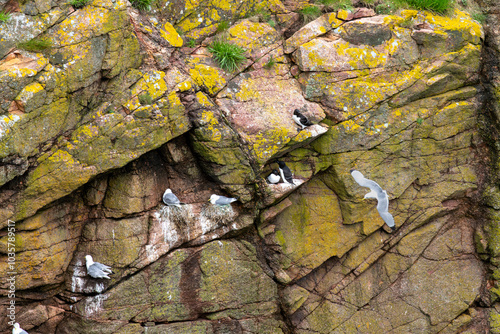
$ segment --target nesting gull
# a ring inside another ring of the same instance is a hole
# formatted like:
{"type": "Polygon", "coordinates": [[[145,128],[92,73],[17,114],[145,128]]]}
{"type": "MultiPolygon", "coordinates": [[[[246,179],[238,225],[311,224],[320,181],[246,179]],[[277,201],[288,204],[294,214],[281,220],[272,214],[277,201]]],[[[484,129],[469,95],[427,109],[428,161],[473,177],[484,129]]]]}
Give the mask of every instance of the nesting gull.
{"type": "Polygon", "coordinates": [[[377,205],[377,209],[381,217],[388,226],[394,231],[395,229],[395,225],[393,216],[388,212],[389,199],[386,191],[381,188],[377,183],[371,180],[365,178],[362,173],[356,170],[352,169],[351,174],[354,179],[360,186],[370,188],[370,192],[365,195],[364,198],[376,198],[378,202],[377,205]]]}
{"type": "Polygon", "coordinates": [[[276,169],[272,171],[267,178],[268,183],[273,184],[275,184],[279,182],[280,180],[280,173],[276,169]]]}
{"type": "Polygon", "coordinates": [[[166,205],[171,206],[181,207],[181,203],[182,204],[175,194],[172,193],[171,189],[166,189],[166,190],[163,195],[163,201],[166,205]]]}
{"type": "Polygon", "coordinates": [[[228,205],[233,202],[238,200],[235,198],[229,198],[227,197],[214,194],[212,194],[209,200],[213,205],[223,206],[224,205],[228,205]]]}
{"type": "Polygon", "coordinates": [[[20,325],[17,323],[15,323],[13,328],[12,330],[12,334],[28,334],[28,332],[27,332],[21,328],[20,329],[20,325]]]}
{"type": "Polygon", "coordinates": [[[87,255],[85,256],[86,262],[87,272],[91,277],[96,278],[102,278],[111,279],[108,275],[112,273],[111,268],[109,266],[102,264],[98,262],[94,262],[91,255],[87,255]]]}
{"type": "Polygon", "coordinates": [[[300,126],[301,126],[301,129],[303,129],[308,126],[312,125],[312,123],[308,120],[306,116],[305,116],[297,109],[295,109],[292,117],[295,122],[300,126]]]}
{"type": "Polygon", "coordinates": [[[281,177],[285,183],[292,184],[294,184],[293,179],[293,175],[290,169],[286,165],[283,161],[278,161],[279,169],[281,176],[281,177]]]}

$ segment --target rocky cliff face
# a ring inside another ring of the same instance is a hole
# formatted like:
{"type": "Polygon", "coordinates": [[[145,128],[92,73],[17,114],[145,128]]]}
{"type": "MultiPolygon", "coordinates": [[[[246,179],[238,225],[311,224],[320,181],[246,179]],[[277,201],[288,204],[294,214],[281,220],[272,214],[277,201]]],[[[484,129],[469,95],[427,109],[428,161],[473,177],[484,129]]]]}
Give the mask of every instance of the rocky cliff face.
{"type": "MultiPolygon", "coordinates": [[[[59,1],[0,2],[0,6],[14,10],[10,21],[0,24],[0,196],[2,313],[10,305],[9,228],[15,221],[16,321],[31,333],[468,333],[500,332],[499,269],[500,264],[498,162],[500,32],[495,24],[483,27],[459,9],[445,18],[423,11],[403,10],[398,15],[380,16],[367,8],[326,13],[306,25],[295,11],[304,4],[273,1],[158,1],[150,12],[139,12],[122,0],[95,0],[79,10],[59,1]],[[378,214],[375,201],[362,199],[368,190],[357,185],[348,171],[354,167],[387,190],[397,230],[391,233],[378,214]],[[222,70],[207,49],[216,34],[244,48],[246,59],[235,73],[222,70]],[[294,171],[295,185],[265,183],[265,179],[280,159],[294,171]],[[115,269],[110,281],[88,277],[84,259],[87,254],[115,269]],[[35,38],[50,39],[52,47],[40,52],[24,51],[18,44],[35,38]],[[206,202],[213,192],[239,198],[231,207],[215,208],[206,202]],[[181,209],[166,207],[160,200],[165,188],[171,188],[185,205],[181,209]],[[291,117],[294,108],[302,111],[315,124],[300,131],[291,117]],[[226,32],[216,33],[222,21],[230,23],[226,32]]],[[[484,0],[492,23],[499,19],[499,4],[484,0]]],[[[1,331],[10,330],[8,317],[0,318],[1,331]]]]}

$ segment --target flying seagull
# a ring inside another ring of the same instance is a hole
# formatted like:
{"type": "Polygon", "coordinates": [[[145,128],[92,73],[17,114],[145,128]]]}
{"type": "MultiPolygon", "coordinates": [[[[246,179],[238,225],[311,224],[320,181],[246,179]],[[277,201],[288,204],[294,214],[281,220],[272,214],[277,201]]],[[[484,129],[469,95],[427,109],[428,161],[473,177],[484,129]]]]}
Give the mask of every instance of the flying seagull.
{"type": "Polygon", "coordinates": [[[94,262],[91,255],[87,255],[85,256],[86,262],[87,272],[91,277],[96,278],[102,278],[111,279],[108,275],[112,273],[111,268],[109,266],[102,264],[98,262],[94,262]]]}
{"type": "Polygon", "coordinates": [[[27,332],[21,328],[20,329],[20,325],[17,323],[15,323],[13,328],[12,330],[12,334],[28,334],[28,332],[27,332]]]}
{"type": "Polygon", "coordinates": [[[166,189],[166,190],[163,195],[163,201],[166,205],[171,206],[181,207],[181,203],[180,201],[175,194],[172,193],[171,189],[166,189]]]}
{"type": "Polygon", "coordinates": [[[281,176],[281,177],[285,183],[294,184],[293,180],[293,176],[291,170],[287,167],[285,163],[281,161],[278,161],[279,169],[281,176]]]}
{"type": "Polygon", "coordinates": [[[229,198],[227,197],[214,194],[212,194],[209,200],[213,205],[223,206],[224,205],[228,205],[233,202],[238,200],[235,198],[229,198]]]}
{"type": "Polygon", "coordinates": [[[378,200],[377,209],[381,217],[388,226],[394,231],[395,229],[395,225],[393,216],[388,212],[389,199],[386,191],[381,188],[377,183],[371,180],[365,178],[362,173],[356,170],[352,169],[351,174],[354,179],[360,186],[370,188],[370,192],[365,195],[364,198],[375,198],[378,200]]]}
{"type": "Polygon", "coordinates": [[[267,178],[269,184],[275,184],[279,182],[280,180],[280,174],[277,169],[276,169],[272,171],[267,178]]]}
{"type": "Polygon", "coordinates": [[[300,126],[301,126],[301,129],[303,129],[308,126],[312,125],[312,123],[308,120],[306,116],[305,116],[297,109],[295,109],[292,117],[295,122],[300,126]]]}

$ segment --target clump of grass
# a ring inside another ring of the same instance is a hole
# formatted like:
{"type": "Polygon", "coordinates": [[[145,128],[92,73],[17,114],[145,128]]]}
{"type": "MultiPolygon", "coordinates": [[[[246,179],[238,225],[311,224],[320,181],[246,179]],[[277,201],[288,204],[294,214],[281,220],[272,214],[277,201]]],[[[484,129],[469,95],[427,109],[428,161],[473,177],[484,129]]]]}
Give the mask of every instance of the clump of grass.
{"type": "Polygon", "coordinates": [[[10,13],[4,12],[5,11],[0,11],[0,22],[7,22],[11,17],[10,13]]]}
{"type": "Polygon", "coordinates": [[[72,6],[77,9],[85,6],[92,0],[72,0],[68,3],[72,6]]]}
{"type": "Polygon", "coordinates": [[[411,7],[421,10],[429,10],[434,11],[438,13],[443,13],[447,11],[452,5],[452,0],[403,0],[411,7]]]}
{"type": "Polygon", "coordinates": [[[149,11],[151,8],[152,3],[153,5],[154,0],[131,0],[131,3],[133,7],[139,10],[144,11],[149,11]]]}
{"type": "Polygon", "coordinates": [[[152,98],[149,93],[146,92],[146,93],[139,95],[138,98],[141,105],[151,105],[153,101],[152,98]]]}
{"type": "Polygon", "coordinates": [[[215,40],[208,48],[208,50],[213,56],[216,61],[222,69],[232,72],[236,70],[242,62],[246,59],[244,55],[245,51],[243,48],[235,44],[230,43],[224,40],[215,40]]]}
{"type": "Polygon", "coordinates": [[[270,56],[267,62],[263,67],[267,69],[271,69],[276,63],[275,58],[274,60],[273,56],[270,56]]]}
{"type": "Polygon", "coordinates": [[[192,38],[190,39],[189,40],[187,44],[188,44],[188,47],[193,48],[196,46],[196,40],[192,38]]]}
{"type": "Polygon", "coordinates": [[[266,22],[270,20],[271,18],[271,13],[262,8],[257,10],[256,10],[247,14],[247,17],[256,16],[260,17],[259,18],[262,22],[266,22]]]}
{"type": "Polygon", "coordinates": [[[408,28],[412,27],[413,23],[413,17],[409,17],[405,19],[399,24],[399,26],[404,28],[408,28]]]}
{"type": "Polygon", "coordinates": [[[378,14],[383,14],[383,15],[387,14],[391,14],[395,12],[398,8],[398,7],[394,2],[390,1],[387,2],[378,4],[375,8],[375,12],[378,14]]]}
{"type": "Polygon", "coordinates": [[[229,22],[224,20],[225,21],[221,21],[218,25],[216,30],[218,34],[219,33],[226,31],[229,27],[229,22]]]}
{"type": "Polygon", "coordinates": [[[472,13],[471,16],[473,19],[482,24],[485,23],[486,19],[486,15],[481,12],[474,12],[476,13],[472,13]]]}
{"type": "Polygon", "coordinates": [[[268,20],[267,22],[270,26],[274,28],[276,26],[276,22],[272,19],[268,20]]]}
{"type": "Polygon", "coordinates": [[[314,5],[310,5],[305,7],[300,10],[299,11],[305,23],[308,23],[314,20],[321,15],[321,11],[320,8],[314,5]]]}
{"type": "Polygon", "coordinates": [[[39,52],[47,49],[51,47],[52,46],[52,42],[50,39],[46,38],[35,38],[26,42],[18,43],[17,46],[18,48],[26,50],[32,52],[39,52]]]}
{"type": "Polygon", "coordinates": [[[317,2],[323,5],[329,9],[334,11],[338,11],[339,9],[352,10],[353,8],[351,0],[318,0],[317,2]]]}

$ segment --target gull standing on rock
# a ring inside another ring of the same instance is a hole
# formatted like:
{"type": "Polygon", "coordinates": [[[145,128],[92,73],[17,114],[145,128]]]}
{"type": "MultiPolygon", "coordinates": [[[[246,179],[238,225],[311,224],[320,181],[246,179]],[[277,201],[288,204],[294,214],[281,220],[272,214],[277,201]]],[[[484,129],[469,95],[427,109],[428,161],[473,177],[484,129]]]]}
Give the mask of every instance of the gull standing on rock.
{"type": "Polygon", "coordinates": [[[212,194],[209,200],[213,205],[216,205],[221,206],[228,205],[233,202],[238,200],[235,198],[229,198],[227,197],[214,194],[212,194]]]}
{"type": "Polygon", "coordinates": [[[163,201],[166,205],[171,206],[181,207],[181,203],[180,201],[175,194],[172,193],[171,189],[167,188],[163,195],[163,201]]]}
{"type": "Polygon", "coordinates": [[[112,274],[112,272],[111,267],[105,265],[98,262],[94,262],[91,255],[87,255],[85,256],[86,262],[87,272],[91,277],[96,278],[104,278],[109,279],[111,278],[107,275],[112,274]]]}
{"type": "Polygon", "coordinates": [[[283,161],[278,161],[279,169],[281,176],[281,177],[285,183],[292,184],[294,184],[293,179],[293,175],[290,169],[286,165],[283,161]]]}
{"type": "Polygon", "coordinates": [[[292,118],[300,127],[301,125],[301,129],[303,129],[308,126],[309,126],[313,124],[308,120],[306,116],[305,116],[297,109],[295,109],[292,118]]]}
{"type": "Polygon", "coordinates": [[[28,332],[27,332],[21,328],[20,327],[19,323],[15,323],[13,328],[12,330],[12,334],[28,334],[28,332]]]}
{"type": "Polygon", "coordinates": [[[364,198],[376,198],[378,202],[377,205],[377,209],[381,217],[388,226],[394,231],[395,229],[395,224],[393,216],[388,212],[389,199],[386,191],[381,188],[376,182],[365,178],[362,173],[356,170],[351,169],[351,174],[354,179],[360,186],[369,188],[370,192],[365,195],[364,198]]]}

